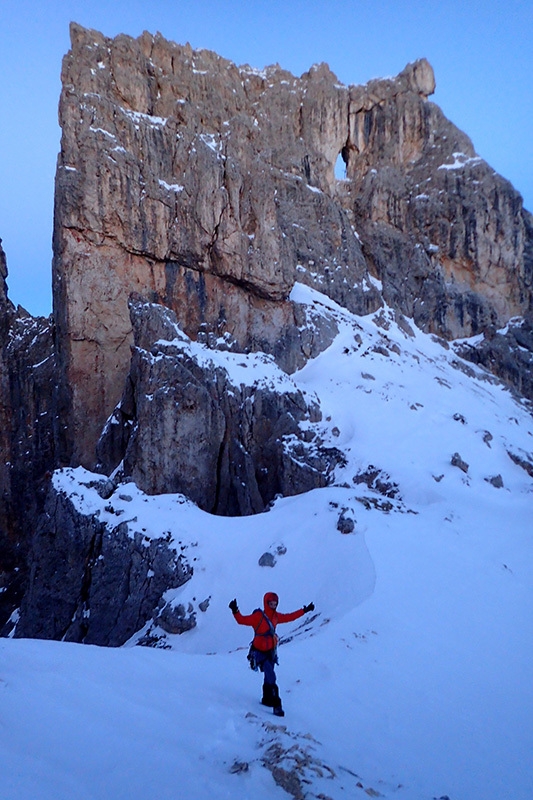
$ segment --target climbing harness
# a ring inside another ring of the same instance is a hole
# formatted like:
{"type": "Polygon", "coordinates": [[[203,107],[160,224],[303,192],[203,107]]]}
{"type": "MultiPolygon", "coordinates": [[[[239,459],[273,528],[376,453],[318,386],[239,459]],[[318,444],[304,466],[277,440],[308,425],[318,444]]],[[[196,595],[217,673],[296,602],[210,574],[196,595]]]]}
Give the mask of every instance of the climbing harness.
{"type": "Polygon", "coordinates": [[[264,652],[272,652],[272,660],[274,664],[278,664],[277,647],[278,638],[275,632],[275,628],[271,621],[266,615],[262,609],[255,609],[254,612],[259,611],[262,615],[263,618],[254,630],[254,640],[256,636],[272,636],[274,646],[271,651],[260,651],[255,648],[252,641],[247,657],[250,667],[254,671],[260,669],[264,660],[264,652]],[[259,634],[258,629],[264,618],[270,630],[259,634]]]}

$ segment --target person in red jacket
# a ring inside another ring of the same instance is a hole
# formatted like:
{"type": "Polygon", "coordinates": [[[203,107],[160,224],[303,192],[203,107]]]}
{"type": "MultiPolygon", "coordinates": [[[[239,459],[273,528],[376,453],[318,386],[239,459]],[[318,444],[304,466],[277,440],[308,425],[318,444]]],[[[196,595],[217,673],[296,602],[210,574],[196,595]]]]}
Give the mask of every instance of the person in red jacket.
{"type": "Polygon", "coordinates": [[[315,608],[313,602],[291,613],[277,613],[278,595],[272,592],[267,592],[264,596],[264,609],[255,609],[250,615],[244,615],[239,612],[236,598],[228,604],[238,624],[252,626],[254,630],[254,636],[248,657],[252,668],[261,670],[264,676],[262,704],[273,708],[273,713],[278,716],[284,716],[278,688],[276,681],[275,666],[278,662],[277,653],[278,638],[276,634],[276,624],[294,621],[315,608]]]}

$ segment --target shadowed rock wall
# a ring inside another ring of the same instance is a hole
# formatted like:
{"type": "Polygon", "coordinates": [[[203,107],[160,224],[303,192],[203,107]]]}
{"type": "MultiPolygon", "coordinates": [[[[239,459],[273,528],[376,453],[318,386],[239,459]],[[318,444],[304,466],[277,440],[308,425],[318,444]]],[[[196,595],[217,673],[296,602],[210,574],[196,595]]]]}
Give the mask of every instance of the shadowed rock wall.
{"type": "Polygon", "coordinates": [[[37,518],[43,504],[51,471],[54,467],[53,429],[55,417],[55,398],[56,375],[51,319],[32,317],[20,307],[16,309],[8,299],[6,286],[7,268],[5,255],[0,244],[0,630],[21,598],[26,578],[26,561],[37,518]]]}
{"type": "Polygon", "coordinates": [[[124,395],[105,427],[97,448],[100,469],[109,474],[121,465],[125,476],[148,494],[182,493],[208,512],[224,515],[245,515],[261,512],[278,495],[289,496],[327,485],[336,465],[344,459],[342,453],[335,448],[325,448],[316,427],[322,416],[315,399],[306,397],[269,357],[259,354],[243,363],[242,355],[192,342],[179,329],[174,312],[161,306],[147,303],[138,298],[130,303],[135,342],[124,395]]]}
{"type": "Polygon", "coordinates": [[[21,606],[15,636],[52,639],[110,646],[120,646],[164,606],[163,594],[170,588],[181,586],[192,576],[192,569],[165,539],[146,540],[141,531],[130,536],[127,523],[120,523],[112,528],[91,515],[85,515],[77,511],[70,499],[51,485],[47,495],[43,513],[33,539],[29,583],[21,606]]]}

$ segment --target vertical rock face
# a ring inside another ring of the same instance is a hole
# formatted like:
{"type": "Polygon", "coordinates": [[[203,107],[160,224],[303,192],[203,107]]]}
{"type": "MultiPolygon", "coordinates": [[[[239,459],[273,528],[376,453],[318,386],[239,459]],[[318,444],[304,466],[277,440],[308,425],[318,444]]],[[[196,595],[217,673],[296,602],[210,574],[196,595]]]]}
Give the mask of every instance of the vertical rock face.
{"type": "MultiPolygon", "coordinates": [[[[121,396],[132,338],[127,302],[132,291],[173,308],[184,331],[194,338],[201,332],[231,336],[240,348],[270,352],[280,360],[299,347],[293,306],[288,297],[295,280],[314,286],[354,312],[374,311],[382,301],[371,276],[382,281],[382,299],[413,318],[421,328],[450,338],[470,335],[526,311],[531,303],[532,227],[517,192],[477,157],[471,143],[427,99],[435,87],[432,69],[424,59],[408,66],[396,79],[370,81],[365,87],[342,87],[326,65],[315,66],[298,79],[276,66],[260,71],[239,67],[209,51],[195,51],[146,33],[135,40],[122,35],[112,40],[75,25],[71,27],[72,48],[63,63],[60,117],[63,133],[56,183],[54,299],[66,426],[60,444],[63,460],[95,464],[95,444],[104,421],[121,396]],[[333,168],[340,153],[346,163],[346,180],[336,181],[333,168]]],[[[293,369],[298,360],[293,356],[284,367],[293,369]]]]}
{"type": "Polygon", "coordinates": [[[191,577],[192,569],[164,539],[145,540],[141,532],[129,535],[127,522],[112,528],[89,515],[82,515],[65,495],[50,485],[42,516],[33,540],[32,551],[32,567],[16,630],[16,637],[46,638],[113,646],[120,646],[165,604],[161,597],[167,589],[181,586],[191,577]]]}
{"type": "Polygon", "coordinates": [[[6,287],[7,267],[5,255],[0,246],[0,629],[20,599],[25,579],[26,559],[35,525],[43,503],[47,482],[47,472],[54,467],[53,441],[55,368],[51,321],[43,318],[33,318],[22,309],[15,309],[8,299],[6,287]]]}
{"type": "Polygon", "coordinates": [[[412,92],[384,98],[370,110],[364,108],[357,114],[353,141],[348,142],[347,173],[352,182],[349,188],[367,253],[383,281],[383,299],[414,319],[421,328],[453,339],[478,333],[491,324],[506,322],[512,316],[526,313],[531,302],[532,260],[531,215],[524,211],[520,195],[477,156],[469,139],[446,120],[438,107],[430,103],[422,103],[412,92]]]}
{"type": "MultiPolygon", "coordinates": [[[[5,590],[8,579],[15,565],[13,546],[10,534],[12,526],[11,515],[11,464],[12,460],[11,449],[11,430],[12,410],[10,394],[9,368],[7,363],[6,350],[11,326],[15,312],[12,304],[8,301],[6,284],[7,270],[6,258],[0,241],[0,457],[0,551],[2,555],[2,566],[0,570],[0,588],[5,590]]],[[[0,593],[0,603],[2,599],[4,591],[0,593]]]]}
{"type": "Polygon", "coordinates": [[[122,462],[125,475],[149,495],[175,491],[184,494],[208,512],[225,515],[244,515],[261,512],[278,495],[293,495],[326,485],[342,454],[334,448],[325,448],[314,425],[322,418],[318,406],[312,399],[305,398],[288,376],[277,367],[272,358],[259,353],[254,360],[226,350],[214,350],[192,341],[180,331],[173,311],[138,299],[130,304],[135,343],[125,394],[106,425],[97,449],[101,468],[109,474],[122,462]]]}

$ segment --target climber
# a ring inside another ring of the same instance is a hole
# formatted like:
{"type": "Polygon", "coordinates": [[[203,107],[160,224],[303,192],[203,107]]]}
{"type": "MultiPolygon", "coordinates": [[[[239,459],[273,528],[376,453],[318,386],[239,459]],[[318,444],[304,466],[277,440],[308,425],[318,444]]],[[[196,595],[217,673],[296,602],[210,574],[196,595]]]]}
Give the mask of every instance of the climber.
{"type": "Polygon", "coordinates": [[[252,669],[262,671],[264,676],[262,704],[273,708],[273,713],[277,716],[284,716],[278,688],[276,681],[275,666],[278,662],[277,653],[277,645],[278,639],[275,630],[278,623],[287,623],[295,620],[315,609],[313,602],[291,613],[278,613],[276,609],[278,604],[278,595],[272,592],[267,592],[264,596],[264,609],[256,609],[249,615],[244,615],[240,612],[235,598],[228,604],[238,624],[252,626],[254,630],[254,636],[248,656],[252,669]]]}

